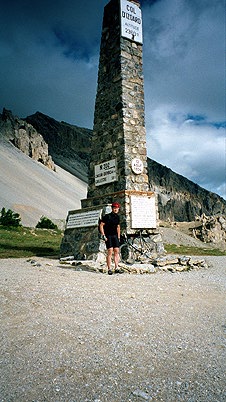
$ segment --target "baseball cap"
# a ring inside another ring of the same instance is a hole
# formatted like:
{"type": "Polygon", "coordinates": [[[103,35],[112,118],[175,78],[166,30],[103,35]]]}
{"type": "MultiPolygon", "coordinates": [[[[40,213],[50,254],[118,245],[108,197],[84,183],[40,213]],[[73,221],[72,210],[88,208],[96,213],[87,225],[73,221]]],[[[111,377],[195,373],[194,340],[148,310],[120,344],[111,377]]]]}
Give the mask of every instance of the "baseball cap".
{"type": "Polygon", "coordinates": [[[112,207],[120,208],[120,204],[117,202],[113,202],[112,205],[112,207]]]}

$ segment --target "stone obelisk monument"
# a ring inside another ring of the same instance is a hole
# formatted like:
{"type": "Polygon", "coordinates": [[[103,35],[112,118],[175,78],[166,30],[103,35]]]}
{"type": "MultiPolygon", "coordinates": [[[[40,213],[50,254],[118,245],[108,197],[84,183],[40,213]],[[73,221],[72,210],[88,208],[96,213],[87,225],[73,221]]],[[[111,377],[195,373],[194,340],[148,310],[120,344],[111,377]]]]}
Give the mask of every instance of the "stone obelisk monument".
{"type": "Polygon", "coordinates": [[[81,200],[82,210],[69,211],[65,233],[61,246],[61,256],[72,255],[76,259],[100,259],[100,254],[105,252],[105,245],[98,237],[98,220],[105,211],[110,212],[109,207],[113,201],[118,201],[121,205],[120,216],[122,233],[133,236],[142,229],[151,238],[156,238],[157,212],[155,194],[150,191],[147,170],[146,138],[144,112],[144,97],[142,55],[143,36],[142,31],[142,17],[139,0],[112,0],[105,6],[103,21],[95,111],[87,199],[81,200]]]}

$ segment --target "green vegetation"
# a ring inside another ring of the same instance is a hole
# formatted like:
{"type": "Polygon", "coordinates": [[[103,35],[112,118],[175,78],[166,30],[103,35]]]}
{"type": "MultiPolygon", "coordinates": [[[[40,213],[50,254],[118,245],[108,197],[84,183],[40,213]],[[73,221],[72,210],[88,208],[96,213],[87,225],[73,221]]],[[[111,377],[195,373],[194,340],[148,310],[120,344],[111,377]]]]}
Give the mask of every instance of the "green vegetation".
{"type": "Polygon", "coordinates": [[[16,213],[10,209],[7,210],[3,207],[1,211],[0,220],[0,225],[4,226],[5,227],[17,227],[21,226],[21,218],[19,214],[17,213],[16,213]]]}
{"type": "Polygon", "coordinates": [[[36,226],[36,228],[52,229],[56,229],[57,231],[57,225],[56,225],[48,218],[44,216],[43,215],[40,219],[40,220],[36,226]]]}
{"type": "Polygon", "coordinates": [[[188,246],[171,244],[165,244],[164,247],[167,252],[167,253],[184,255],[209,256],[225,256],[226,252],[220,250],[216,248],[201,248],[188,246]]]}
{"type": "Polygon", "coordinates": [[[26,257],[39,256],[57,258],[59,257],[59,253],[60,245],[62,237],[62,233],[60,230],[42,229],[37,229],[21,227],[14,228],[10,227],[6,227],[0,226],[0,258],[15,258],[26,257]]]}
{"type": "MultiPolygon", "coordinates": [[[[15,258],[39,256],[55,258],[59,258],[59,253],[60,245],[63,234],[61,230],[20,227],[8,227],[0,226],[0,258],[15,258]]],[[[226,255],[226,252],[217,249],[192,247],[172,244],[165,244],[164,246],[167,253],[172,254],[205,256],[209,255],[212,256],[222,256],[226,255]]]]}

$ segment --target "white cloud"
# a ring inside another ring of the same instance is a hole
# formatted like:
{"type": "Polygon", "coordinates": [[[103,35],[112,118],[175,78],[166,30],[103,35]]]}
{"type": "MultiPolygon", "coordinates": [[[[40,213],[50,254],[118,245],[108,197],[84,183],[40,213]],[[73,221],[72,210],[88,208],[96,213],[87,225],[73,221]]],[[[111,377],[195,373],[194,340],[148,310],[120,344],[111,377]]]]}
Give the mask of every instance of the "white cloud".
{"type": "Polygon", "coordinates": [[[153,7],[144,6],[143,14],[144,20],[144,67],[145,89],[146,119],[148,155],[152,158],[204,187],[225,197],[225,128],[215,128],[212,123],[222,122],[226,121],[225,110],[225,69],[224,54],[225,38],[224,1],[218,0],[214,2],[206,0],[201,2],[181,0],[163,0],[155,3],[153,7]],[[188,120],[188,116],[202,116],[203,120],[198,125],[196,121],[188,120]]]}
{"type": "Polygon", "coordinates": [[[224,16],[224,1],[214,2],[206,2],[203,9],[194,10],[194,2],[170,0],[163,0],[156,3],[154,8],[147,9],[144,26],[145,31],[144,58],[146,100],[149,105],[154,108],[158,105],[164,103],[178,104],[179,110],[184,109],[197,114],[207,114],[211,120],[225,119],[225,95],[224,91],[225,73],[225,63],[224,59],[225,47],[224,29],[225,25],[224,16]]]}
{"type": "MultiPolygon", "coordinates": [[[[224,0],[159,0],[155,1],[141,1],[143,8],[144,45],[143,49],[147,139],[149,156],[212,191],[224,196],[224,162],[225,158],[224,131],[213,126],[211,122],[221,122],[225,121],[225,22],[224,17],[225,13],[224,0]],[[198,125],[192,121],[192,116],[203,116],[204,121],[198,125]]],[[[103,12],[108,0],[100,0],[94,4],[93,0],[84,0],[80,3],[70,0],[66,3],[60,0],[53,4],[50,0],[41,1],[18,0],[13,2],[13,9],[10,2],[4,2],[1,7],[0,20],[0,108],[6,107],[21,117],[40,111],[58,120],[62,120],[92,129],[97,80],[99,51],[103,12]]]]}
{"type": "Polygon", "coordinates": [[[223,183],[225,183],[225,128],[217,128],[207,122],[203,122],[197,125],[196,121],[191,119],[187,120],[186,115],[178,114],[167,105],[161,107],[152,112],[152,128],[147,131],[147,144],[149,157],[169,167],[176,172],[199,184],[205,188],[215,192],[217,187],[220,195],[225,196],[226,194],[222,191],[225,190],[223,183]]]}

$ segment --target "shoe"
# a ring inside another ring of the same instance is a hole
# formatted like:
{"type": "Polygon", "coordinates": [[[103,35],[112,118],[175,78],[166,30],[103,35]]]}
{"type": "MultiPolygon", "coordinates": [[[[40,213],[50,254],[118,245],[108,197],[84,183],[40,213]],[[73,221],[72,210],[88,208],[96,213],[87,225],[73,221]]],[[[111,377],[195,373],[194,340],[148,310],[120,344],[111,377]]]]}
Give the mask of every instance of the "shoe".
{"type": "Polygon", "coordinates": [[[115,269],[115,273],[117,273],[122,274],[123,272],[121,269],[117,268],[115,269]]]}
{"type": "Polygon", "coordinates": [[[113,274],[112,270],[108,270],[108,275],[112,275],[113,274]]]}

